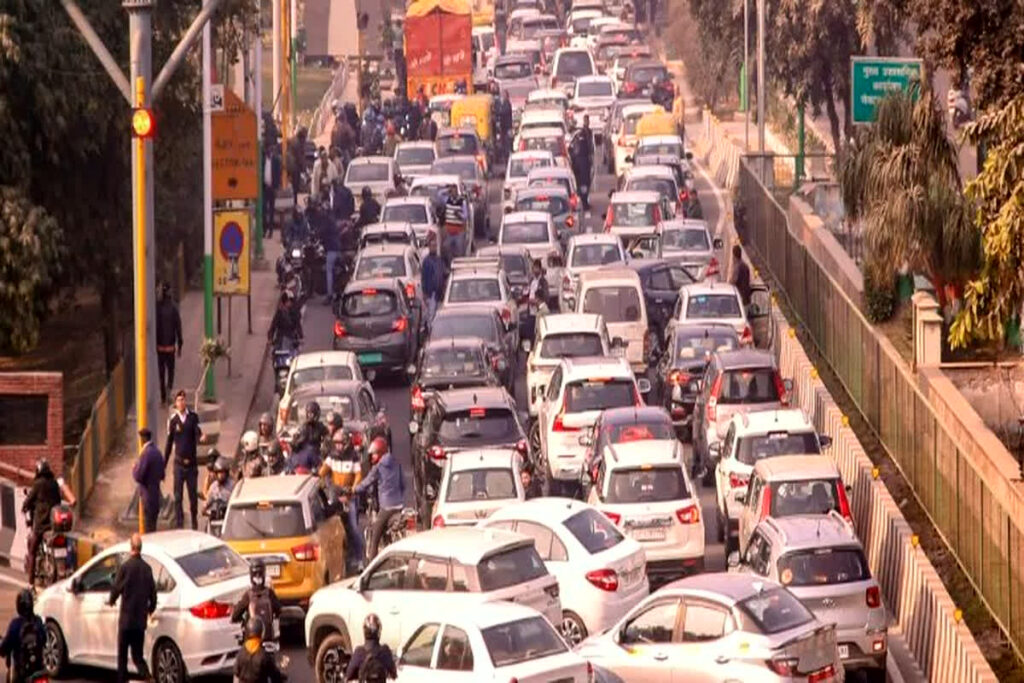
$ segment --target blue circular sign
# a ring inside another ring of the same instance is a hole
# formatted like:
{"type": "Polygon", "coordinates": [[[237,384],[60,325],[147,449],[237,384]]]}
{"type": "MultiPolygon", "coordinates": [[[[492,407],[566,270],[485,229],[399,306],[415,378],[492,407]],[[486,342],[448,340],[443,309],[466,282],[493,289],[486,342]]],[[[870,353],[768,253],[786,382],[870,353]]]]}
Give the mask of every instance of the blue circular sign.
{"type": "Polygon", "coordinates": [[[244,246],[244,234],[242,229],[238,223],[234,221],[230,221],[223,226],[219,240],[219,245],[223,256],[228,259],[234,259],[239,257],[243,250],[244,246]]]}

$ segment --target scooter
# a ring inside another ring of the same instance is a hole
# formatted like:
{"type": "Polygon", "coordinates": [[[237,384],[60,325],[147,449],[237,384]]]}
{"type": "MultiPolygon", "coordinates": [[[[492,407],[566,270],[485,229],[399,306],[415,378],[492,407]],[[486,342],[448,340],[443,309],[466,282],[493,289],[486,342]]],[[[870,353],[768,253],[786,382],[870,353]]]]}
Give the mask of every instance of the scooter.
{"type": "Polygon", "coordinates": [[[282,337],[275,342],[272,354],[272,361],[275,379],[275,390],[278,395],[283,395],[284,390],[290,368],[290,363],[298,354],[299,343],[288,337],[282,337]]]}

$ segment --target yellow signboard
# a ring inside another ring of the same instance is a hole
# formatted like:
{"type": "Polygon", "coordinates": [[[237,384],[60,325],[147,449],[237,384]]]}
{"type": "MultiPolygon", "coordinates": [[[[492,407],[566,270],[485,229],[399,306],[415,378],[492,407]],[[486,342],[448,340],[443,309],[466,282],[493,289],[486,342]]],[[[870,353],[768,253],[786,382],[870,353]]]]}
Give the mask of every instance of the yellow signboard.
{"type": "Polygon", "coordinates": [[[247,295],[250,290],[250,248],[251,214],[249,210],[221,210],[214,212],[213,281],[214,293],[218,295],[247,295]]]}

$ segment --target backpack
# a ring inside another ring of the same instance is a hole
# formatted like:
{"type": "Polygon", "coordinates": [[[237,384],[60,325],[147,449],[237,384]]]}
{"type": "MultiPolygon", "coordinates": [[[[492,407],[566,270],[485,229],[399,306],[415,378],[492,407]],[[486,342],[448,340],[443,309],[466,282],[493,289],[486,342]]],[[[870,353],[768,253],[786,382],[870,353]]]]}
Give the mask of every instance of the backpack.
{"type": "Polygon", "coordinates": [[[264,640],[274,640],[274,620],[273,609],[269,589],[264,588],[260,590],[251,589],[249,597],[249,614],[250,618],[258,618],[264,623],[264,640]]]}
{"type": "Polygon", "coordinates": [[[33,617],[24,621],[19,631],[19,645],[17,661],[17,667],[20,677],[25,679],[43,670],[42,653],[45,637],[40,619],[33,617]]]}
{"type": "Polygon", "coordinates": [[[358,679],[359,683],[385,683],[387,679],[387,672],[383,664],[380,660],[379,655],[381,648],[370,649],[369,646],[366,651],[366,655],[360,667],[358,674],[358,679]]]}

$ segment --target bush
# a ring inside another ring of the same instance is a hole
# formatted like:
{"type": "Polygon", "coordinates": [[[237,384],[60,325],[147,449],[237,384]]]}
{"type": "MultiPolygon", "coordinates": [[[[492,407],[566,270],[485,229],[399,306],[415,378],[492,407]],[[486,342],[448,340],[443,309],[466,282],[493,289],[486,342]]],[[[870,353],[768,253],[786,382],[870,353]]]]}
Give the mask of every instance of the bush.
{"type": "Polygon", "coordinates": [[[896,313],[897,303],[896,281],[894,277],[886,281],[876,282],[876,278],[864,274],[864,296],[865,314],[872,323],[882,323],[891,320],[896,313]]]}

